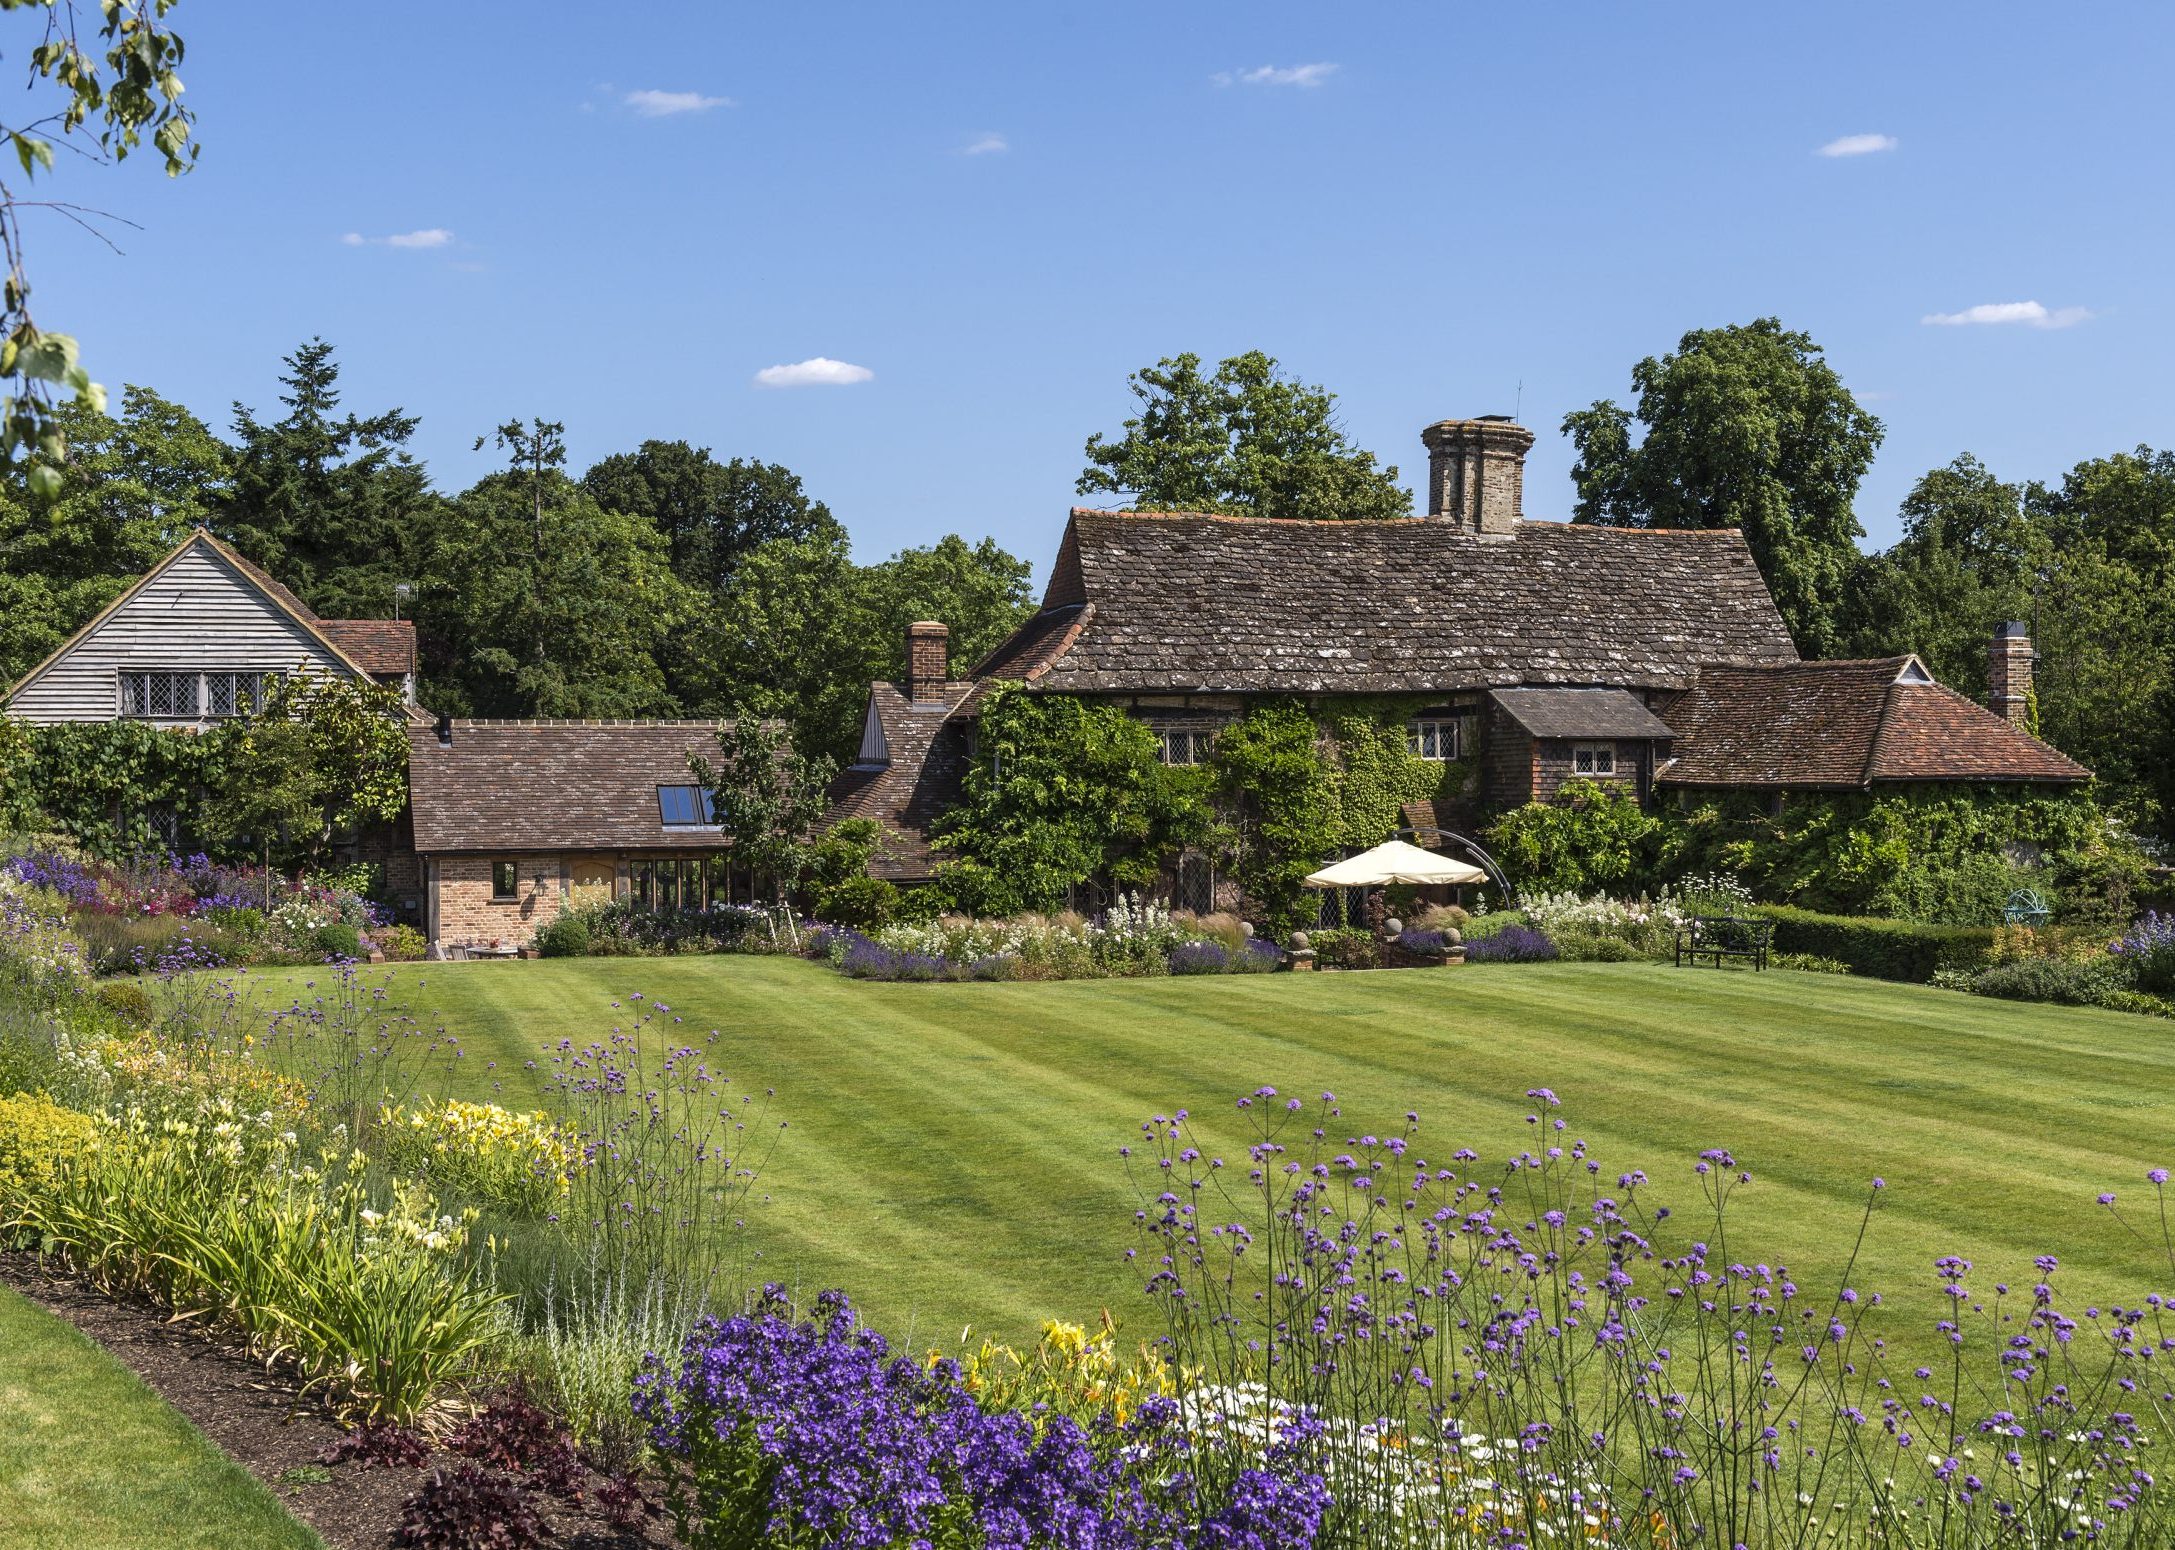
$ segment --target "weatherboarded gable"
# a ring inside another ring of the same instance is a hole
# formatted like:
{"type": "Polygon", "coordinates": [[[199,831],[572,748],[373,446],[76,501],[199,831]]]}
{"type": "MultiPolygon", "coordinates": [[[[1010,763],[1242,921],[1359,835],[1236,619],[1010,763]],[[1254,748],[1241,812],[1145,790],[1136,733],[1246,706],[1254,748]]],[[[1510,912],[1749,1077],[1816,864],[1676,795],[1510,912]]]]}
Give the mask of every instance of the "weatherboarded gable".
{"type": "MultiPolygon", "coordinates": [[[[107,721],[120,716],[119,677],[126,670],[219,670],[293,673],[303,669],[344,678],[357,672],[306,623],[202,534],[190,541],[20,683],[10,695],[9,714],[35,722],[107,721]]],[[[174,724],[194,724],[196,717],[172,718],[174,724]]]]}

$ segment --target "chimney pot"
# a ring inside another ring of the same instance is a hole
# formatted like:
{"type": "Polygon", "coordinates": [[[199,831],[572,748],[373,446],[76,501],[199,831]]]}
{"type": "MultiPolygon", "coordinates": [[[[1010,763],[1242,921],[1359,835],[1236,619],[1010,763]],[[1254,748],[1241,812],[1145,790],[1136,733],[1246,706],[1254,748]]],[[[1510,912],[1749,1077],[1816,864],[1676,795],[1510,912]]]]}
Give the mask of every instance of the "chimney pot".
{"type": "Polygon", "coordinates": [[[2033,677],[2034,648],[2027,626],[2019,621],[2008,621],[1996,627],[1989,651],[1989,704],[1994,713],[2019,726],[2028,725],[2033,677]]]}
{"type": "Polygon", "coordinates": [[[908,625],[906,632],[907,691],[909,700],[916,703],[941,702],[944,696],[943,686],[949,681],[948,626],[936,621],[918,621],[908,625]]]}
{"type": "Polygon", "coordinates": [[[434,727],[438,744],[442,747],[451,747],[453,740],[453,729],[452,720],[448,714],[441,714],[436,719],[434,727]]]}
{"type": "Polygon", "coordinates": [[[1523,463],[1535,435],[1506,415],[1490,415],[1469,419],[1445,420],[1425,427],[1421,436],[1429,453],[1428,516],[1478,534],[1509,535],[1522,515],[1523,463]]]}

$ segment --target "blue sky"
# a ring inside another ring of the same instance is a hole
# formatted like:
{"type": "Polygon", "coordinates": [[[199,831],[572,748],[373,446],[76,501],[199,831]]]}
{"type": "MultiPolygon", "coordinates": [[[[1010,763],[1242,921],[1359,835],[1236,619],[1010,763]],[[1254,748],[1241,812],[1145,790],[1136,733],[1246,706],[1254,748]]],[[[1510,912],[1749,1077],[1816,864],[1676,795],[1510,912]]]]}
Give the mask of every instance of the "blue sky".
{"type": "Polygon", "coordinates": [[[40,321],[76,333],[102,382],[146,382],[224,426],[232,400],[273,409],[277,358],[314,333],[338,345],[350,407],[420,413],[419,445],[441,486],[459,489],[491,465],[471,442],[511,414],[564,420],[574,467],[653,435],[788,464],[848,524],[863,560],[961,530],[1047,565],[1090,431],[1118,426],[1129,370],[1184,349],[1212,358],[1258,347],[1337,392],[1350,434],[1414,477],[1427,420],[1514,410],[1540,433],[1526,483],[1529,515],[1569,515],[1567,410],[1627,392],[1630,365],[1691,329],[1773,314],[1811,333],[1889,431],[1858,508],[1875,544],[1893,538],[1896,503],[1922,471],[1970,449],[2005,477],[2054,477],[2078,458],[2175,439],[2171,58],[2175,13],[2158,6],[1215,4],[982,5],[316,4],[186,0],[174,10],[205,151],[196,173],[168,183],[149,162],[65,173],[60,192],[138,222],[117,256],[48,220],[30,232],[40,321]],[[761,373],[813,360],[854,381],[769,387],[761,373]]]}

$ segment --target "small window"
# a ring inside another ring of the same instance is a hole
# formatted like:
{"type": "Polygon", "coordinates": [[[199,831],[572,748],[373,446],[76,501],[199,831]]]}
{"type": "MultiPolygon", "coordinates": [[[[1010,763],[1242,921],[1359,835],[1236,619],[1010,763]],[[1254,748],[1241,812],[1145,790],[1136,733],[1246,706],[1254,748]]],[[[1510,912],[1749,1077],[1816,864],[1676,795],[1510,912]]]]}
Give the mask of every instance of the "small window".
{"type": "Polygon", "coordinates": [[[1413,757],[1423,760],[1443,762],[1454,761],[1461,757],[1460,721],[1455,717],[1439,718],[1414,719],[1408,726],[1409,750],[1413,757]]]}
{"type": "Polygon", "coordinates": [[[1213,733],[1205,729],[1187,728],[1162,728],[1158,730],[1160,757],[1164,764],[1174,766],[1191,766],[1207,762],[1212,753],[1213,733]]]}
{"type": "Polygon", "coordinates": [[[1195,854],[1186,854],[1179,857],[1176,868],[1175,907],[1198,914],[1207,914],[1214,910],[1215,877],[1212,864],[1207,857],[1195,854]]]}
{"type": "Polygon", "coordinates": [[[493,902],[511,902],[517,899],[519,891],[518,863],[508,858],[490,862],[493,902]]]}
{"type": "Polygon", "coordinates": [[[1579,743],[1573,745],[1572,756],[1573,773],[1578,776],[1607,777],[1616,775],[1616,751],[1613,743],[1579,743]]]}
{"type": "Polygon", "coordinates": [[[670,828],[715,825],[712,793],[709,789],[698,785],[675,785],[657,787],[661,823],[670,828]]]}
{"type": "Polygon", "coordinates": [[[215,671],[204,674],[204,713],[210,717],[232,717],[252,714],[263,709],[266,674],[252,671],[215,671]]]}

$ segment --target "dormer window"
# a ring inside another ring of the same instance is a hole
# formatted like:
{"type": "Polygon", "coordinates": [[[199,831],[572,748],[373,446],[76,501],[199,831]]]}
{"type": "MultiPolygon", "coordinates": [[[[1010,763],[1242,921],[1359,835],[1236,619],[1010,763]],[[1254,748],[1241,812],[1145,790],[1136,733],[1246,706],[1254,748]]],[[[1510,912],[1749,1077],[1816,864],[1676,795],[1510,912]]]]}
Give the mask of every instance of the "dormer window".
{"type": "Polygon", "coordinates": [[[661,824],[666,827],[693,827],[716,826],[711,790],[702,786],[689,784],[657,787],[661,824]]]}

